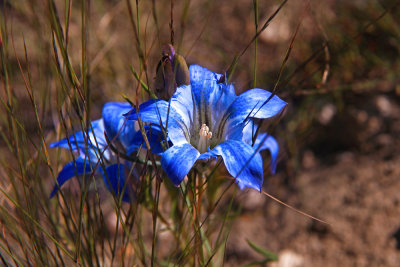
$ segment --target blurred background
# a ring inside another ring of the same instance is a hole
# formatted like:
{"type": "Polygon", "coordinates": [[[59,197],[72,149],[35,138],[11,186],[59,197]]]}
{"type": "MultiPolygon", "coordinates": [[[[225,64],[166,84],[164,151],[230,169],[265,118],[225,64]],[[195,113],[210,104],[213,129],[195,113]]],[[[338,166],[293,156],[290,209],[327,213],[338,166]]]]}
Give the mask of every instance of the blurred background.
{"type": "MultiPolygon", "coordinates": [[[[42,181],[44,197],[49,192],[55,181],[45,164],[33,164],[41,160],[36,152],[40,142],[50,143],[66,135],[60,129],[60,114],[70,114],[74,106],[60,104],[71,87],[59,77],[85,85],[89,111],[87,116],[92,119],[100,118],[103,104],[110,101],[124,101],[124,97],[146,99],[136,94],[138,83],[131,71],[131,65],[147,85],[153,86],[156,67],[161,57],[161,44],[172,43],[178,53],[185,57],[188,64],[199,64],[221,74],[227,72],[234,59],[238,59],[231,81],[239,93],[255,87],[271,90],[290,104],[280,122],[268,128],[280,143],[279,163],[276,176],[266,173],[264,190],[288,204],[329,223],[324,224],[297,213],[254,191],[239,192],[234,201],[243,210],[232,227],[225,256],[227,266],[235,266],[261,257],[247,244],[249,240],[278,255],[280,260],[270,266],[397,266],[400,261],[400,100],[400,1],[367,0],[287,1],[131,1],[132,14],[126,0],[80,1],[45,1],[1,0],[1,36],[2,62],[0,78],[2,103],[0,151],[0,186],[7,191],[11,179],[19,168],[9,142],[12,132],[7,114],[12,114],[25,129],[19,143],[26,148],[26,165],[33,178],[42,181]],[[68,68],[58,61],[64,56],[58,45],[54,13],[59,17],[61,31],[68,32],[64,37],[70,64],[77,77],[68,77],[68,68]],[[252,43],[254,36],[267,22],[267,26],[252,43]],[[138,38],[142,54],[142,61],[138,48],[138,38]],[[133,25],[130,18],[140,22],[133,25]],[[37,117],[42,124],[38,128],[37,117]]],[[[80,117],[71,115],[68,122],[73,127],[80,117]]],[[[50,159],[58,158],[56,151],[49,151],[50,159]]],[[[41,190],[32,184],[32,190],[41,190]]],[[[7,200],[2,196],[3,206],[7,200]]]]}

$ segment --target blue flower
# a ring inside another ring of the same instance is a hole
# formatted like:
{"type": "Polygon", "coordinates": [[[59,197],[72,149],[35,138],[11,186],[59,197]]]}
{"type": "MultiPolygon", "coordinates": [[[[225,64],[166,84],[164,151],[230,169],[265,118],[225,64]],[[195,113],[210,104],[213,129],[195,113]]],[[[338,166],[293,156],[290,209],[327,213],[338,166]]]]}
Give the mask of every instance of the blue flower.
{"type": "Polygon", "coordinates": [[[91,127],[87,133],[82,131],[77,132],[69,137],[54,143],[50,144],[51,148],[56,147],[60,147],[78,152],[78,155],[76,159],[66,164],[57,176],[57,185],[55,185],[50,195],[50,198],[54,196],[63,184],[73,177],[80,175],[101,174],[107,189],[112,193],[118,196],[118,198],[123,191],[122,200],[129,203],[133,198],[133,191],[129,184],[126,184],[126,173],[129,172],[129,165],[118,163],[117,158],[113,151],[109,148],[105,137],[104,128],[104,122],[102,119],[91,122],[91,127]]]}
{"type": "MultiPolygon", "coordinates": [[[[124,154],[129,155],[141,148],[146,149],[146,147],[143,136],[140,130],[138,123],[126,119],[123,115],[130,111],[132,107],[129,103],[113,102],[109,102],[104,105],[102,112],[102,116],[104,120],[106,135],[109,141],[119,149],[123,150],[124,154]]],[[[160,127],[156,125],[145,125],[146,136],[151,144],[151,151],[156,154],[160,154],[164,151],[162,145],[164,138],[160,127]]]]}
{"type": "MultiPolygon", "coordinates": [[[[287,104],[278,97],[263,89],[251,89],[237,96],[232,84],[220,83],[221,74],[214,73],[198,65],[193,65],[189,68],[191,84],[180,86],[168,102],[163,100],[150,100],[139,106],[140,117],[143,122],[154,124],[166,128],[169,140],[174,144],[161,154],[161,166],[175,185],[179,185],[197,161],[221,156],[228,171],[236,180],[241,189],[248,187],[261,190],[263,178],[262,158],[259,151],[263,149],[269,149],[271,153],[271,171],[275,171],[278,149],[278,144],[274,138],[261,133],[253,145],[252,134],[253,118],[258,119],[270,118],[280,113],[287,104]]],[[[132,120],[137,120],[138,116],[134,108],[125,116],[132,120]]]]}
{"type": "MultiPolygon", "coordinates": [[[[104,105],[102,113],[103,118],[92,122],[87,132],[80,131],[75,133],[69,137],[54,143],[50,144],[50,148],[59,147],[78,152],[77,159],[66,164],[57,177],[57,183],[50,195],[51,198],[56,194],[59,188],[66,182],[73,177],[86,174],[98,174],[102,176],[107,189],[112,193],[119,197],[123,191],[122,200],[126,202],[131,202],[134,196],[131,184],[126,181],[126,174],[130,173],[135,175],[135,170],[132,170],[131,162],[119,157],[110,147],[110,144],[121,152],[122,156],[127,156],[141,148],[145,148],[143,137],[136,122],[125,119],[122,115],[130,111],[133,107],[127,103],[111,102],[104,105]]],[[[160,154],[163,150],[161,144],[161,132],[158,126],[145,126],[147,137],[152,144],[151,148],[153,153],[160,154]]]]}

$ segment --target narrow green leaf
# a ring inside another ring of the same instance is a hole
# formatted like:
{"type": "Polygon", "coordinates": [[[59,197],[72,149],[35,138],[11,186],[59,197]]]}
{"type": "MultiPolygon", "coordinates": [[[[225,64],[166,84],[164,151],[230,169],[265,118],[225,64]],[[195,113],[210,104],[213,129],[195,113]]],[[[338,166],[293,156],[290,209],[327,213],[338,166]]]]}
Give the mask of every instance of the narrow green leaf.
{"type": "Polygon", "coordinates": [[[264,249],[258,246],[249,240],[246,240],[249,246],[257,252],[265,256],[267,261],[277,261],[278,259],[278,258],[277,254],[274,253],[264,249]]]}
{"type": "Polygon", "coordinates": [[[138,74],[133,68],[132,65],[130,68],[134,76],[141,85],[143,88],[150,96],[151,97],[155,99],[157,99],[157,97],[149,88],[146,84],[146,83],[141,80],[138,74]]]}

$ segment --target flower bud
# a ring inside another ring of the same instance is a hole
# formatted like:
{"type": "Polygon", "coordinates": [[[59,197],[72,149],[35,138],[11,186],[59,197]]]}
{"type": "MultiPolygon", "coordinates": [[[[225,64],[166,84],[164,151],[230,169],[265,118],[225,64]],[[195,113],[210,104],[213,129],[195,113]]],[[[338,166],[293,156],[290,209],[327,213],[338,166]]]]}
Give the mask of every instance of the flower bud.
{"type": "Polygon", "coordinates": [[[157,97],[161,99],[168,100],[175,92],[177,87],[190,84],[190,77],[188,68],[185,59],[181,55],[177,54],[171,44],[164,44],[162,48],[162,58],[158,64],[156,72],[155,85],[155,89],[157,97]]]}

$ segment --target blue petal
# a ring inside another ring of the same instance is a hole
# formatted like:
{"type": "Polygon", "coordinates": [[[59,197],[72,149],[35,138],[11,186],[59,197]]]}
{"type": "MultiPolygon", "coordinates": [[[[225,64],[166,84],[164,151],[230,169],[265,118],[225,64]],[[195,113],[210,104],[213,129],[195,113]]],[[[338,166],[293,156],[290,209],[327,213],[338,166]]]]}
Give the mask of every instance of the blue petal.
{"type": "MultiPolygon", "coordinates": [[[[159,127],[155,125],[146,125],[145,127],[146,135],[150,144],[152,153],[156,154],[160,155],[159,154],[163,153],[163,149],[162,144],[165,140],[164,135],[159,127]]],[[[146,145],[142,134],[139,130],[135,135],[132,142],[131,142],[129,147],[127,149],[127,154],[129,155],[136,151],[140,148],[142,147],[142,148],[146,149],[146,145]]]]}
{"type": "Polygon", "coordinates": [[[195,109],[194,119],[195,125],[194,127],[200,129],[200,125],[205,124],[209,126],[213,131],[212,127],[216,120],[216,115],[217,115],[214,111],[215,104],[220,97],[223,91],[223,84],[219,84],[218,81],[222,74],[218,74],[211,71],[198,65],[191,65],[189,68],[191,83],[191,88],[194,101],[195,109]]]}
{"type": "MultiPolygon", "coordinates": [[[[69,137],[61,140],[57,142],[50,144],[51,148],[57,147],[61,147],[66,149],[70,149],[70,145],[73,151],[79,151],[81,157],[88,157],[90,161],[97,161],[100,155],[107,144],[104,135],[104,124],[102,119],[91,122],[90,128],[89,126],[88,135],[82,131],[78,131],[69,137]]],[[[109,153],[105,153],[106,159],[109,153]]]]}
{"type": "Polygon", "coordinates": [[[276,170],[278,153],[279,151],[279,147],[278,143],[275,139],[275,138],[270,135],[266,133],[259,133],[255,142],[254,145],[253,144],[253,135],[254,135],[257,128],[256,124],[255,126],[251,120],[244,128],[243,131],[243,136],[242,140],[249,145],[254,147],[255,150],[261,151],[267,149],[270,151],[271,155],[271,161],[270,165],[271,171],[274,174],[276,170]]]}
{"type": "Polygon", "coordinates": [[[220,144],[214,148],[211,152],[216,155],[222,156],[226,167],[229,173],[234,177],[235,177],[238,184],[241,189],[248,187],[261,191],[263,180],[263,174],[262,159],[260,154],[255,151],[252,147],[245,143],[241,141],[235,140],[229,140],[220,144]]]}
{"type": "MultiPolygon", "coordinates": [[[[141,147],[146,148],[143,137],[138,125],[135,128],[135,122],[126,118],[122,115],[129,113],[129,111],[134,110],[129,103],[112,102],[104,105],[103,113],[104,122],[108,137],[111,140],[115,139],[121,142],[126,150],[128,155],[135,151],[141,147]]],[[[162,153],[163,151],[161,143],[164,139],[160,128],[156,125],[146,125],[145,130],[153,153],[158,154],[162,153]]],[[[148,105],[147,108],[151,105],[148,105]]]]}
{"type": "Polygon", "coordinates": [[[75,133],[69,137],[56,142],[49,144],[50,148],[59,147],[67,149],[71,149],[70,148],[74,151],[79,151],[85,147],[84,145],[85,139],[82,131],[80,131],[75,133]],[[70,145],[68,143],[69,140],[70,145]]]}
{"type": "Polygon", "coordinates": [[[198,65],[192,65],[189,67],[191,86],[192,92],[194,100],[196,105],[200,106],[200,103],[210,103],[212,96],[221,88],[217,85],[218,81],[222,74],[218,74],[211,71],[198,65]]]}
{"type": "MultiPolygon", "coordinates": [[[[155,99],[150,99],[139,106],[140,113],[141,117],[141,120],[144,122],[156,124],[160,124],[162,118],[164,121],[167,115],[168,103],[168,102],[163,100],[155,99]]],[[[124,116],[131,120],[138,120],[138,117],[136,113],[136,108],[134,108],[127,112],[124,116]]]]}
{"type": "MultiPolygon", "coordinates": [[[[189,138],[189,129],[190,125],[187,125],[188,118],[179,113],[167,102],[163,100],[156,100],[152,99],[152,100],[147,101],[139,106],[141,121],[148,123],[152,123],[160,126],[162,121],[162,127],[166,127],[167,119],[168,117],[168,136],[173,143],[176,144],[185,143],[189,138]]],[[[133,120],[137,120],[138,118],[136,113],[136,109],[132,109],[129,113],[125,114],[126,118],[133,120]]]]}
{"type": "Polygon", "coordinates": [[[105,148],[109,147],[105,138],[105,130],[103,118],[98,120],[94,121],[91,123],[91,127],[89,133],[89,146],[85,154],[86,158],[87,156],[91,162],[98,162],[98,160],[102,157],[107,160],[110,160],[111,156],[111,151],[105,148]]]}
{"type": "Polygon", "coordinates": [[[214,108],[214,115],[217,119],[218,120],[221,116],[225,114],[225,113],[228,108],[237,97],[235,91],[233,84],[221,84],[219,85],[223,88],[222,89],[219,95],[215,99],[213,104],[214,108]]]}
{"type": "Polygon", "coordinates": [[[271,164],[270,162],[271,173],[274,174],[276,170],[278,153],[279,151],[279,147],[278,143],[275,138],[270,135],[268,135],[265,133],[260,133],[257,137],[254,147],[256,149],[260,146],[259,152],[260,151],[267,149],[270,151],[271,155],[271,164]]]}
{"type": "Polygon", "coordinates": [[[84,174],[90,174],[92,171],[91,167],[88,161],[83,159],[77,159],[75,162],[73,161],[66,164],[63,168],[58,175],[57,180],[58,185],[59,186],[55,185],[50,195],[51,199],[57,192],[60,187],[67,181],[73,177],[84,174]]]}
{"type": "Polygon", "coordinates": [[[190,85],[184,85],[179,87],[178,87],[175,93],[174,94],[171,98],[171,105],[174,109],[180,116],[184,122],[186,126],[190,127],[190,126],[193,121],[193,108],[194,110],[192,94],[191,90],[192,90],[190,85]]]}
{"type": "Polygon", "coordinates": [[[175,145],[170,148],[163,153],[161,157],[161,165],[164,170],[167,174],[171,181],[177,186],[179,185],[191,169],[198,158],[200,154],[193,146],[188,143],[182,143],[184,144],[175,145]]]}
{"type": "Polygon", "coordinates": [[[89,137],[93,144],[95,144],[94,139],[95,138],[97,142],[99,142],[102,146],[106,145],[106,141],[104,135],[105,130],[104,123],[103,119],[101,119],[91,122],[91,128],[89,128],[89,137]]]}
{"type": "Polygon", "coordinates": [[[207,160],[211,158],[214,159],[216,159],[218,155],[216,155],[209,151],[209,152],[202,153],[198,158],[198,160],[207,160]]]}
{"type": "Polygon", "coordinates": [[[272,94],[266,90],[260,89],[251,89],[239,95],[231,105],[227,111],[227,122],[228,124],[225,129],[233,128],[243,122],[247,118],[258,118],[263,119],[272,117],[278,114],[287,104],[287,103],[275,95],[270,99],[272,94]]]}
{"type": "Polygon", "coordinates": [[[118,140],[125,148],[129,146],[134,139],[135,134],[137,131],[135,128],[135,123],[132,121],[126,119],[123,115],[130,111],[132,107],[129,103],[113,102],[109,102],[104,105],[102,112],[102,114],[107,135],[110,141],[118,140]]]}
{"type": "Polygon", "coordinates": [[[122,192],[123,192],[122,199],[122,201],[126,202],[130,202],[132,201],[134,197],[133,192],[129,184],[126,184],[125,171],[125,166],[122,164],[114,164],[107,167],[106,166],[106,171],[107,175],[103,175],[104,182],[107,188],[112,194],[117,196],[119,198],[122,192]]]}

